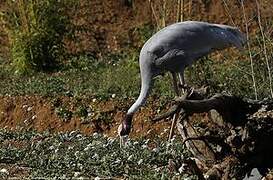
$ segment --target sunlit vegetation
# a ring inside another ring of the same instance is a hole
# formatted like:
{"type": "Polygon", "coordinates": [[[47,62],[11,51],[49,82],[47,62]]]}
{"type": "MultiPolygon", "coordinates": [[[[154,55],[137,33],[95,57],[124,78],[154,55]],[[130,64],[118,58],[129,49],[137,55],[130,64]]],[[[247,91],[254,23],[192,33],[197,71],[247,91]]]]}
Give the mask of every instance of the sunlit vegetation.
{"type": "MultiPolygon", "coordinates": [[[[196,177],[185,174],[181,163],[188,158],[190,154],[185,150],[180,142],[174,139],[170,144],[159,139],[152,140],[148,139],[129,140],[126,149],[120,149],[118,138],[105,137],[96,133],[90,136],[85,136],[75,131],[68,133],[48,134],[50,133],[39,133],[31,131],[27,132],[0,130],[0,159],[1,163],[15,164],[15,168],[21,169],[29,178],[41,178],[45,179],[50,178],[105,178],[109,179],[116,178],[143,179],[169,179],[170,177],[177,178],[186,178],[196,179],[196,177]],[[170,164],[170,158],[174,165],[170,164]],[[183,158],[180,153],[184,154],[183,158]]],[[[0,177],[3,178],[7,177],[10,172],[1,168],[0,177]]]]}

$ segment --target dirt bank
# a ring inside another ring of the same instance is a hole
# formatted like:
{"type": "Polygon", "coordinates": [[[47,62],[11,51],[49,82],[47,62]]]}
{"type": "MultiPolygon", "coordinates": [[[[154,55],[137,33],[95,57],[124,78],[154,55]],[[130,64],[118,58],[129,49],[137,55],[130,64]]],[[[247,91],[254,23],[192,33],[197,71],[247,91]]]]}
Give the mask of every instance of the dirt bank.
{"type": "MultiPolygon", "coordinates": [[[[17,128],[24,130],[30,130],[56,132],[62,132],[79,130],[80,132],[88,135],[96,132],[103,133],[110,136],[115,136],[117,135],[116,131],[119,124],[120,123],[128,105],[124,105],[121,101],[115,100],[111,100],[103,102],[99,102],[92,99],[88,99],[84,101],[84,107],[90,112],[89,117],[81,117],[78,112],[83,105],[79,101],[74,98],[64,97],[54,98],[49,98],[37,96],[15,96],[17,97],[2,96],[0,99],[0,128],[6,128],[15,130],[17,128]],[[60,113],[60,109],[66,109],[63,113],[60,113]],[[71,115],[67,118],[66,113],[71,115]]],[[[132,137],[136,136],[140,137],[165,136],[169,133],[166,129],[170,127],[170,122],[161,122],[155,124],[151,122],[151,118],[155,116],[158,108],[158,101],[150,101],[150,103],[139,111],[135,116],[134,125],[134,129],[131,135],[132,137]]]]}

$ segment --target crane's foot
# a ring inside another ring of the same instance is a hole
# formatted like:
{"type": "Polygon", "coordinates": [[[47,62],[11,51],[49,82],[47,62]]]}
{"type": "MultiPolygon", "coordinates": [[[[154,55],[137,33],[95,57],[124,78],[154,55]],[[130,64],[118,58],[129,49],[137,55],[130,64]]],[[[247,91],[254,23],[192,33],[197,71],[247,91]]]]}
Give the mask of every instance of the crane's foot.
{"type": "Polygon", "coordinates": [[[179,84],[178,86],[180,89],[183,95],[184,94],[188,94],[188,96],[192,94],[194,90],[194,88],[190,86],[189,86],[186,84],[179,84]]]}

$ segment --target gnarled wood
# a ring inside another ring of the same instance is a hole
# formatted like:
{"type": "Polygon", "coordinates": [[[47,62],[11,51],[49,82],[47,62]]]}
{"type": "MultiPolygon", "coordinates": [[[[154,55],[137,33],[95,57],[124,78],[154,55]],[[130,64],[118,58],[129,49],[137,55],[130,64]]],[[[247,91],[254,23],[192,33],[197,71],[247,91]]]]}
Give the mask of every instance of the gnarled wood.
{"type": "Polygon", "coordinates": [[[159,116],[154,120],[158,121],[171,116],[175,113],[180,112],[178,117],[177,128],[187,148],[191,151],[193,156],[201,163],[203,167],[208,167],[208,169],[200,169],[206,178],[223,179],[233,179],[231,178],[241,179],[254,168],[258,168],[259,172],[265,176],[269,168],[273,168],[273,145],[272,141],[273,137],[273,101],[255,101],[225,94],[216,94],[209,98],[205,98],[205,94],[194,90],[192,93],[175,99],[175,104],[165,113],[159,116]],[[189,117],[197,113],[210,113],[211,122],[203,122],[207,126],[204,132],[195,129],[189,117]],[[218,124],[220,118],[222,122],[218,124]]]}

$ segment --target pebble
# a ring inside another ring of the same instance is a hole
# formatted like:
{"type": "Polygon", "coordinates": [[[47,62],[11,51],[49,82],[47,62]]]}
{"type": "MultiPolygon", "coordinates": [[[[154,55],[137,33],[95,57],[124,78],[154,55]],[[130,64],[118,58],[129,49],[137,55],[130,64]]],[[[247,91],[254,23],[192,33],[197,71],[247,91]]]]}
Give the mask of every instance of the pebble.
{"type": "Polygon", "coordinates": [[[8,175],[9,173],[7,169],[4,168],[0,170],[1,175],[2,174],[4,174],[8,175]]]}
{"type": "Polygon", "coordinates": [[[138,165],[142,164],[143,163],[143,159],[141,159],[138,161],[138,165]]]}
{"type": "Polygon", "coordinates": [[[78,177],[80,174],[80,172],[75,172],[74,175],[74,177],[78,177]]]}

